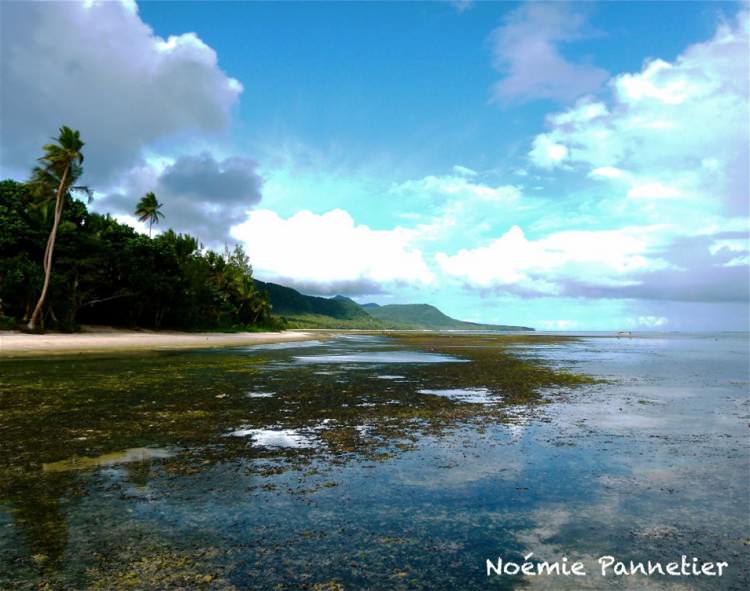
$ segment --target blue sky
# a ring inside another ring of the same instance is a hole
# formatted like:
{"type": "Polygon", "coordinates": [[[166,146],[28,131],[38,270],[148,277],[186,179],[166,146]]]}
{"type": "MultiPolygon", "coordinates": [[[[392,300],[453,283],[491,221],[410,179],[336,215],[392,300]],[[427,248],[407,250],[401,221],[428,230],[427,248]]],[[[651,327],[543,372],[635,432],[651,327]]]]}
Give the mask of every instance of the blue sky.
{"type": "MultiPolygon", "coordinates": [[[[343,143],[361,167],[374,155],[385,155],[401,165],[405,177],[447,168],[463,159],[492,168],[525,149],[529,135],[542,129],[544,116],[557,106],[555,101],[531,101],[503,109],[489,103],[489,89],[499,76],[491,66],[492,53],[489,35],[519,3],[478,3],[460,14],[449,3],[311,3],[228,2],[219,7],[206,2],[153,2],[141,4],[140,15],[161,36],[192,30],[218,52],[220,67],[247,86],[237,109],[238,120],[232,138],[238,147],[257,150],[276,137],[301,139],[323,150],[332,143],[343,143]]],[[[712,36],[718,16],[735,12],[731,4],[664,2],[576,5],[590,14],[590,36],[562,49],[572,58],[588,58],[611,72],[638,71],[645,57],[673,59],[690,43],[712,36]]]]}
{"type": "Polygon", "coordinates": [[[154,189],[165,203],[166,224],[198,235],[209,246],[242,241],[259,276],[322,295],[343,293],[363,302],[430,302],[455,317],[486,322],[515,323],[550,329],[746,329],[748,320],[748,4],[728,2],[447,3],[117,2],[3,3],[2,173],[22,179],[43,141],[63,122],[77,126],[88,143],[87,182],[97,190],[94,207],[132,223],[132,206],[142,193],[154,189]],[[47,42],[61,25],[68,33],[58,45],[47,42]]]}

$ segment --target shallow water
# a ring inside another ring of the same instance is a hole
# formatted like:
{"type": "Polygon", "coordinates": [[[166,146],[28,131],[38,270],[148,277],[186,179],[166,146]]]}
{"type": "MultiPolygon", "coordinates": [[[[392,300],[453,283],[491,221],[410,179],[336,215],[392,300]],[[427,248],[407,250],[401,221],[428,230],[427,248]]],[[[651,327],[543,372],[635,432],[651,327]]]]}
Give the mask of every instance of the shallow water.
{"type": "Polygon", "coordinates": [[[410,351],[397,351],[390,351],[361,352],[348,354],[318,355],[304,355],[294,356],[294,360],[299,363],[332,364],[353,364],[357,363],[378,364],[388,363],[395,364],[464,362],[459,358],[443,355],[410,351]]]}
{"type": "Polygon", "coordinates": [[[490,336],[385,338],[355,335],[318,342],[213,351],[2,361],[0,371],[0,589],[144,588],[423,589],[516,588],[520,577],[486,577],[485,559],[522,560],[529,551],[539,560],[577,559],[587,563],[588,578],[529,577],[526,586],[554,589],[746,589],[748,584],[750,481],[748,340],[745,334],[651,335],[624,339],[589,335],[579,339],[534,337],[503,340],[490,336]],[[626,560],[676,560],[681,554],[730,563],[723,577],[598,577],[595,559],[604,553],[626,560]],[[607,380],[589,385],[568,371],[607,380]]]}

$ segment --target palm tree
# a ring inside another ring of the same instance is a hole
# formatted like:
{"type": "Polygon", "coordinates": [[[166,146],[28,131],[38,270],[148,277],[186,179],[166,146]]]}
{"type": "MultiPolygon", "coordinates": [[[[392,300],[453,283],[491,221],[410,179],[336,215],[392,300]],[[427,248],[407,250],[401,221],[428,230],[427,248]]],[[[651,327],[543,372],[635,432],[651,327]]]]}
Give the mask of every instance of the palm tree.
{"type": "Polygon", "coordinates": [[[160,211],[163,204],[158,202],[157,198],[153,192],[149,192],[142,197],[138,203],[134,214],[138,216],[138,220],[142,222],[149,221],[149,237],[151,237],[152,224],[157,223],[164,218],[164,214],[160,211]]]}
{"type": "Polygon", "coordinates": [[[79,132],[64,125],[59,129],[59,136],[51,143],[43,146],[44,154],[38,161],[42,164],[34,169],[29,185],[33,192],[44,201],[50,200],[53,192],[55,205],[53,222],[46,246],[43,263],[45,277],[41,294],[27,325],[29,330],[36,330],[41,317],[50,283],[52,260],[58,230],[65,201],[72,190],[81,190],[91,196],[90,189],[73,185],[83,172],[82,165],[84,158],[81,150],[84,145],[80,138],[79,132]]]}

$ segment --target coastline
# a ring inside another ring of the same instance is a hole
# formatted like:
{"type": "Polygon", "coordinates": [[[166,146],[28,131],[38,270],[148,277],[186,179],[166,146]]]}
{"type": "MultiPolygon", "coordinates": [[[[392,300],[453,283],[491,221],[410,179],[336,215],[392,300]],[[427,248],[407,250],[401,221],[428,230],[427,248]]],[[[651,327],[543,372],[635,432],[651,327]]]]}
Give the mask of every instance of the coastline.
{"type": "Polygon", "coordinates": [[[161,331],[135,330],[90,327],[79,333],[69,333],[28,334],[17,331],[0,331],[0,358],[32,357],[109,352],[125,352],[194,349],[239,346],[308,340],[320,337],[309,332],[300,330],[292,330],[280,332],[242,332],[238,333],[161,331]]]}

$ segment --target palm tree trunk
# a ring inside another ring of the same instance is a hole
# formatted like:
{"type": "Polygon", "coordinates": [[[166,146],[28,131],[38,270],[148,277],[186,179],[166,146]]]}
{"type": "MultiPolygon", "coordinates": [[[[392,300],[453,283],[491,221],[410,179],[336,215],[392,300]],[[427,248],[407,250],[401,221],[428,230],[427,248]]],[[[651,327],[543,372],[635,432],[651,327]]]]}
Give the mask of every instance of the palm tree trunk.
{"type": "Polygon", "coordinates": [[[65,168],[57,190],[55,212],[52,229],[50,233],[45,251],[43,265],[45,277],[41,294],[27,326],[28,330],[36,330],[46,298],[49,286],[51,274],[52,259],[58,227],[60,222],[64,201],[64,191],[69,169],[69,164],[65,168]]]}

